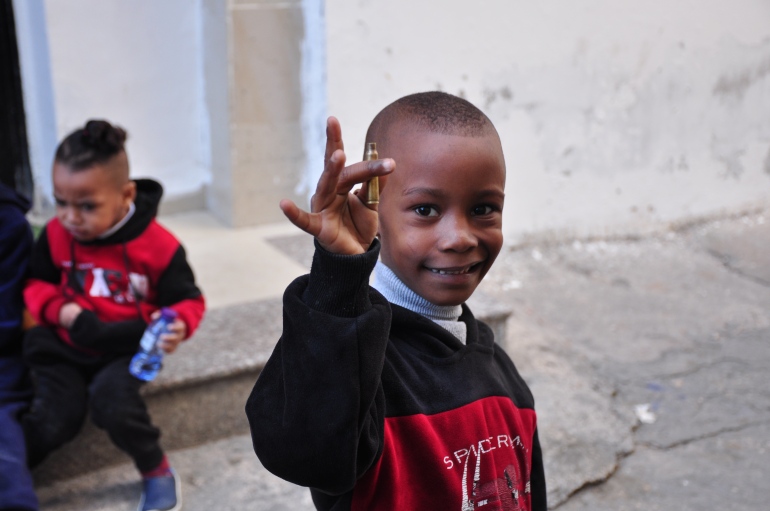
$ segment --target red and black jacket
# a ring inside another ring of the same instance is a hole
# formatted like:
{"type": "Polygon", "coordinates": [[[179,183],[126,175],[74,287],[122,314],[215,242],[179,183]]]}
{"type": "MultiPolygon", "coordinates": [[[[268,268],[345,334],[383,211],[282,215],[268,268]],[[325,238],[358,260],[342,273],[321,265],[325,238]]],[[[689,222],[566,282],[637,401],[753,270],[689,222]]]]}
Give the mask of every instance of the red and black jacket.
{"type": "Polygon", "coordinates": [[[460,319],[466,323],[468,335],[465,345],[439,325],[411,311],[389,303],[367,283],[380,249],[377,240],[366,254],[355,256],[334,255],[317,246],[310,275],[295,280],[284,293],[283,332],[246,405],[255,451],[266,469],[291,482],[309,487],[318,510],[470,509],[546,511],[546,488],[532,395],[507,354],[495,342],[490,327],[476,320],[465,305],[460,319]]]}
{"type": "Polygon", "coordinates": [[[136,210],[127,223],[109,237],[80,243],[55,219],[49,221],[39,236],[33,251],[31,274],[24,291],[25,304],[39,325],[53,327],[64,342],[87,353],[130,353],[136,350],[143,331],[153,312],[161,307],[171,307],[186,324],[188,337],[194,332],[203,316],[205,303],[186,258],[184,249],[172,234],[156,222],[155,218],[162,193],[162,186],[151,179],[137,180],[136,210]],[[69,331],[59,326],[58,319],[60,308],[69,301],[78,303],[84,310],[69,331]]]}

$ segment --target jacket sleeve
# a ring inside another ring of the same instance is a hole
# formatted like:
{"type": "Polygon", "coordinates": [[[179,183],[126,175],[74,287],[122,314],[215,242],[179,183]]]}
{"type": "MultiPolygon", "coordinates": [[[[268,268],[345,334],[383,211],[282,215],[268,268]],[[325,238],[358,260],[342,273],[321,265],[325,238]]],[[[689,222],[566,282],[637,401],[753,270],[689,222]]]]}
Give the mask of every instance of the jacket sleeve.
{"type": "Polygon", "coordinates": [[[539,438],[537,429],[535,432],[533,442],[533,448],[531,469],[530,478],[532,511],[547,511],[547,491],[544,470],[544,466],[539,438]]]}
{"type": "Polygon", "coordinates": [[[46,227],[39,235],[33,249],[30,267],[30,277],[25,286],[24,293],[24,301],[30,313],[38,324],[52,326],[58,326],[58,314],[61,307],[67,301],[60,291],[61,272],[54,264],[51,256],[46,227]]]}
{"type": "Polygon", "coordinates": [[[0,348],[5,348],[20,339],[24,304],[23,299],[23,287],[27,275],[32,245],[32,235],[29,225],[20,211],[18,221],[11,222],[9,215],[2,219],[8,223],[0,229],[0,348]]]}
{"type": "Polygon", "coordinates": [[[180,318],[187,325],[187,339],[191,336],[199,325],[203,317],[205,309],[205,299],[196,284],[193,272],[187,260],[184,248],[180,244],[159,280],[157,298],[159,307],[169,307],[175,310],[180,318]]]}
{"type": "Polygon", "coordinates": [[[135,353],[147,325],[142,318],[113,322],[102,322],[95,313],[89,310],[83,310],[77,317],[69,331],[70,340],[78,345],[95,351],[122,355],[126,355],[135,353]]]}
{"type": "Polygon", "coordinates": [[[352,256],[332,254],[317,246],[310,275],[298,278],[287,289],[284,295],[282,335],[255,385],[246,405],[255,452],[265,467],[280,477],[300,485],[314,488],[331,495],[338,495],[351,490],[359,477],[371,467],[381,455],[384,435],[384,399],[381,377],[389,334],[391,315],[389,303],[367,284],[379,252],[379,243],[376,239],[366,254],[352,256]]]}

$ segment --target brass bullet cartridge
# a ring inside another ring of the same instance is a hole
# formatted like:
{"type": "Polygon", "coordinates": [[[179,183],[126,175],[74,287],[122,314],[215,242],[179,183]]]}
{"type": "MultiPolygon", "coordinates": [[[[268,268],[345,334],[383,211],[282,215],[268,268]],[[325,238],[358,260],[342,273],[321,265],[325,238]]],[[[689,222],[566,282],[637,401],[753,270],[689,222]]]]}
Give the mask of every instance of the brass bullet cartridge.
{"type": "MultiPolygon", "coordinates": [[[[374,177],[367,182],[366,204],[370,205],[379,203],[379,177],[374,177]]],[[[376,143],[370,141],[367,145],[365,156],[365,161],[378,160],[378,153],[376,147],[376,143]]]]}

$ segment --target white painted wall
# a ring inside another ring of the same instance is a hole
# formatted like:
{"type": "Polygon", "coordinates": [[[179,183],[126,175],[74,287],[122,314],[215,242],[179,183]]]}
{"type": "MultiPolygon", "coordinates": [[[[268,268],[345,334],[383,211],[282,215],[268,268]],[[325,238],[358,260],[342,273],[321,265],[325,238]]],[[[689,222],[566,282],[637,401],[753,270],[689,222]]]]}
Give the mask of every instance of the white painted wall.
{"type": "Polygon", "coordinates": [[[770,4],[765,0],[651,0],[628,2],[609,0],[540,0],[487,0],[483,2],[412,0],[371,1],[336,0],[326,1],[329,113],[340,118],[350,160],[360,158],[367,124],[384,105],[404,95],[423,90],[439,89],[466,97],[489,115],[502,136],[508,171],[505,229],[511,242],[535,232],[542,235],[600,235],[643,231],[661,224],[770,203],[770,4]]]}
{"type": "MultiPolygon", "coordinates": [[[[324,38],[322,0],[302,0],[306,24],[302,68],[304,149],[313,175],[296,189],[312,190],[321,162],[324,102],[323,61],[327,61],[328,111],[341,119],[350,160],[360,158],[367,123],[385,104],[408,93],[436,88],[466,96],[491,116],[502,136],[509,170],[505,226],[511,240],[530,234],[593,235],[642,231],[666,223],[770,202],[770,4],[765,0],[651,0],[643,2],[486,0],[482,2],[411,0],[337,0],[325,2],[326,49],[317,47],[324,38]]],[[[207,126],[220,112],[206,97],[206,82],[219,83],[204,63],[204,6],[220,0],[15,0],[34,175],[43,194],[50,192],[48,167],[55,142],[90,117],[107,117],[130,131],[128,149],[134,177],[152,176],[165,184],[168,199],[199,193],[221,165],[210,149],[217,137],[207,126]]]]}
{"type": "Polygon", "coordinates": [[[38,215],[52,207],[52,185],[50,173],[51,162],[57,143],[57,137],[53,87],[50,68],[49,46],[47,38],[46,19],[43,0],[14,0],[13,4],[20,66],[30,161],[34,185],[34,214],[38,215]]]}
{"type": "Polygon", "coordinates": [[[105,118],[124,127],[129,133],[127,148],[133,177],[149,176],[158,180],[165,186],[167,199],[200,192],[209,179],[209,136],[204,104],[201,0],[45,0],[57,134],[59,140],[90,118],[105,118]]]}
{"type": "Polygon", "coordinates": [[[304,180],[296,186],[297,193],[311,197],[315,190],[317,179],[320,175],[318,161],[322,162],[326,144],[325,125],[327,114],[326,61],[326,42],[324,8],[324,0],[302,0],[304,31],[301,47],[302,56],[301,69],[301,87],[303,104],[301,120],[305,161],[305,173],[304,180]]]}

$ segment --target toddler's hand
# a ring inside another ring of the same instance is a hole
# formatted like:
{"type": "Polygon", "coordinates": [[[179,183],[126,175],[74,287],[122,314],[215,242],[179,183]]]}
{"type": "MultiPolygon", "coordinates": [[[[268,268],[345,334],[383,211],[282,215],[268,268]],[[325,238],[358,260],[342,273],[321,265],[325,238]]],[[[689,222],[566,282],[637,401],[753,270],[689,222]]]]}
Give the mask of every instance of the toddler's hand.
{"type": "Polygon", "coordinates": [[[159,347],[167,354],[173,353],[186,336],[187,331],[186,324],[181,319],[177,318],[168,327],[168,332],[161,334],[160,338],[159,347]]]}
{"type": "Polygon", "coordinates": [[[391,173],[395,167],[395,162],[391,159],[360,162],[344,168],[345,156],[340,125],[336,118],[329,117],[326,131],[327,137],[324,171],[319,180],[315,193],[311,199],[311,212],[303,211],[291,201],[286,199],[281,201],[280,206],[286,217],[296,226],[315,237],[323,248],[334,253],[354,255],[364,253],[372,242],[378,230],[377,205],[369,205],[365,204],[366,181],[376,176],[381,176],[391,173]],[[358,194],[349,193],[356,183],[364,183],[358,194]]]}
{"type": "Polygon", "coordinates": [[[59,313],[59,322],[60,326],[66,329],[70,329],[74,323],[78,316],[83,310],[81,306],[74,302],[68,302],[61,307],[59,313]]]}

